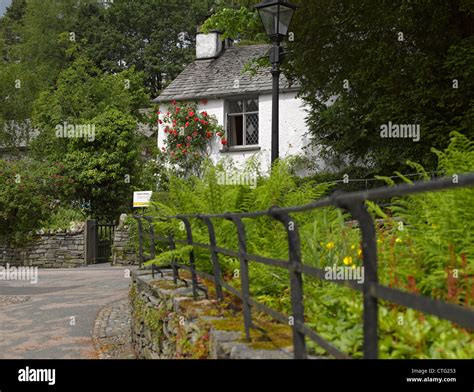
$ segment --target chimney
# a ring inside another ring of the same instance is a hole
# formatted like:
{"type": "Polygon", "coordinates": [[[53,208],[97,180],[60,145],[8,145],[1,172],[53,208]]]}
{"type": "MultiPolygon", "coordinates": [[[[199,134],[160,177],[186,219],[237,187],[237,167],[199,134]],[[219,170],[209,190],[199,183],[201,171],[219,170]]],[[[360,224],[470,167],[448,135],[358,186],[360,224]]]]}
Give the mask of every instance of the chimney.
{"type": "Polygon", "coordinates": [[[198,32],[196,36],[196,60],[200,60],[211,59],[217,58],[222,52],[224,48],[223,42],[221,39],[221,34],[218,30],[214,30],[208,33],[204,33],[198,32]]]}

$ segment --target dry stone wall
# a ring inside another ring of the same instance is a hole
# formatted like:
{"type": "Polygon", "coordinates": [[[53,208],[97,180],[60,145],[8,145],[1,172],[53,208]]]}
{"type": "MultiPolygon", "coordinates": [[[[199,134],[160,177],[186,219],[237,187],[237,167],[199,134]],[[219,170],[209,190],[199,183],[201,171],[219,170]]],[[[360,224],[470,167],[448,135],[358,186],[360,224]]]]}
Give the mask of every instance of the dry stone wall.
{"type": "Polygon", "coordinates": [[[83,227],[74,230],[55,232],[39,233],[26,245],[18,247],[4,244],[0,246],[0,265],[4,265],[9,264],[13,266],[35,266],[45,268],[68,268],[82,266],[85,264],[85,247],[84,228],[83,227]]]}
{"type": "Polygon", "coordinates": [[[271,341],[248,343],[245,339],[241,318],[224,316],[217,311],[217,301],[205,299],[201,292],[198,300],[193,300],[191,287],[182,284],[174,285],[170,272],[165,272],[163,277],[152,278],[150,273],[145,271],[133,271],[130,296],[132,312],[132,343],[139,358],[146,359],[177,359],[181,358],[198,359],[289,359],[293,358],[291,344],[291,333],[285,336],[281,343],[271,341]],[[272,349],[258,347],[260,346],[271,346],[272,349]]]}

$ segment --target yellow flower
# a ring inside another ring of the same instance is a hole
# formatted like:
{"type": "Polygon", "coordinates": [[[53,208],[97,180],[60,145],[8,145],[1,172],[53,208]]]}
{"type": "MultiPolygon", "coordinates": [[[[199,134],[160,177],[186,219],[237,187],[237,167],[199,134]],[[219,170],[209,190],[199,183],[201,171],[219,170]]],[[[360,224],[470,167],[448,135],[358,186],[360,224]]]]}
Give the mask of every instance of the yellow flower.
{"type": "Polygon", "coordinates": [[[353,262],[353,260],[351,256],[347,256],[343,259],[343,263],[346,265],[351,265],[353,262]]]}
{"type": "Polygon", "coordinates": [[[381,244],[382,242],[382,240],[381,239],[377,239],[377,243],[381,244]]]}
{"type": "Polygon", "coordinates": [[[351,245],[351,249],[354,250],[356,246],[355,245],[351,245]]]}
{"type": "Polygon", "coordinates": [[[362,255],[362,249],[358,249],[357,254],[359,257],[362,255]]]}
{"type": "Polygon", "coordinates": [[[395,242],[398,243],[402,243],[403,242],[401,238],[396,238],[395,242]]]}
{"type": "Polygon", "coordinates": [[[330,242],[326,244],[326,248],[329,250],[333,249],[335,246],[334,242],[330,241],[332,242],[330,242]]]}
{"type": "Polygon", "coordinates": [[[352,266],[352,269],[355,269],[356,267],[354,263],[352,266]]]}

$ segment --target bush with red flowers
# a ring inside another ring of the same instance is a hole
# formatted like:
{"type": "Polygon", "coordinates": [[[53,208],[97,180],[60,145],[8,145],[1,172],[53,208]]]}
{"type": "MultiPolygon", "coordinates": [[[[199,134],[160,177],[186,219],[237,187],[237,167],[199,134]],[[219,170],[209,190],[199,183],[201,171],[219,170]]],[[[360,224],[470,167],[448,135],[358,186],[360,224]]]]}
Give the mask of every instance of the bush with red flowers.
{"type": "Polygon", "coordinates": [[[197,103],[179,103],[174,100],[165,113],[155,110],[148,117],[148,122],[154,126],[158,125],[164,130],[165,136],[165,146],[160,149],[166,160],[171,163],[179,166],[186,171],[199,168],[203,160],[207,155],[211,141],[216,137],[220,138],[220,142],[224,145],[227,144],[222,126],[219,125],[215,117],[211,116],[205,111],[197,111],[197,103]]]}

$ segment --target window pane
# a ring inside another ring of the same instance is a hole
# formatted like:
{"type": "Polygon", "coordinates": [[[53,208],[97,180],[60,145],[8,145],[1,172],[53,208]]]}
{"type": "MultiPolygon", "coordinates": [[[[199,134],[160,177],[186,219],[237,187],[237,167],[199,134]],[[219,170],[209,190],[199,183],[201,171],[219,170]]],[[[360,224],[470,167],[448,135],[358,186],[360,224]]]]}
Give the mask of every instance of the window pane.
{"type": "Polygon", "coordinates": [[[229,145],[234,146],[238,146],[243,145],[243,116],[242,115],[238,116],[228,116],[228,129],[229,145]]]}
{"type": "Polygon", "coordinates": [[[229,101],[229,113],[242,113],[243,111],[243,101],[239,100],[241,101],[229,101]]]}
{"type": "Polygon", "coordinates": [[[258,144],[258,114],[252,114],[246,116],[246,144],[249,145],[254,145],[258,144]]]}
{"type": "Polygon", "coordinates": [[[258,99],[248,99],[250,100],[246,100],[246,112],[258,112],[259,108],[258,107],[258,99]]]}

